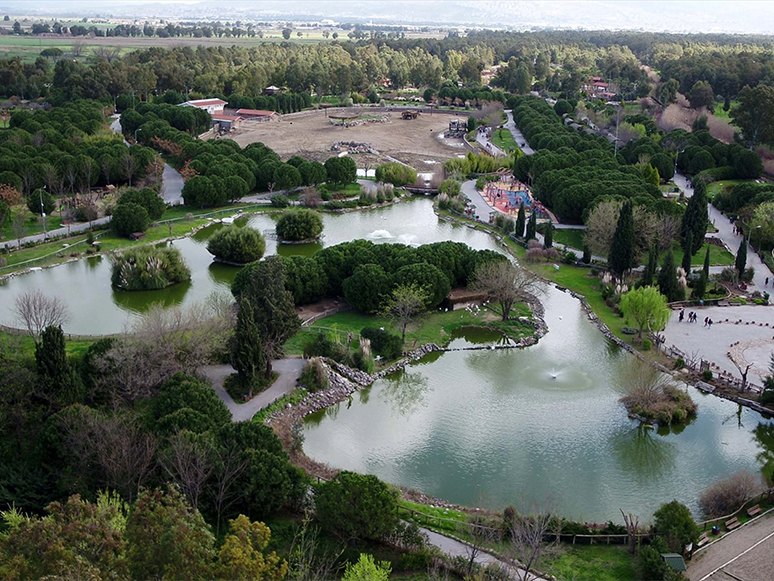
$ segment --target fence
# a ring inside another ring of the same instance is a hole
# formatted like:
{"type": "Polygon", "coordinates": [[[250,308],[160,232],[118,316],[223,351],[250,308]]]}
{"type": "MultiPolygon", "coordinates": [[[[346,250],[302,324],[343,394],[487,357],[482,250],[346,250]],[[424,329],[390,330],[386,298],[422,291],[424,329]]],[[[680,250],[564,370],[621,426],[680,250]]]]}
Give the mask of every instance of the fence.
{"type": "Polygon", "coordinates": [[[727,515],[696,523],[704,531],[716,525],[721,526],[727,521],[742,514],[747,508],[759,503],[764,500],[770,500],[774,489],[770,488],[759,495],[746,501],[739,509],[727,515]]]}

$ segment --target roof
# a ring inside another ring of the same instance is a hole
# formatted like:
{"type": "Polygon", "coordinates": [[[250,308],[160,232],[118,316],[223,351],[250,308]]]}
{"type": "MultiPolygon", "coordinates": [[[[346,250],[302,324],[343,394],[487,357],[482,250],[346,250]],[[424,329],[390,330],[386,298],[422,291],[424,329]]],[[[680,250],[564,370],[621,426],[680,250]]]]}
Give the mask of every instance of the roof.
{"type": "Polygon", "coordinates": [[[272,90],[279,91],[280,89],[280,88],[273,85],[266,87],[265,90],[272,90]]]}
{"type": "Polygon", "coordinates": [[[220,99],[201,99],[199,100],[191,100],[184,103],[182,105],[194,106],[198,107],[199,106],[224,105],[228,102],[220,99]]]}
{"type": "Polygon", "coordinates": [[[683,558],[681,555],[674,553],[665,553],[661,555],[667,565],[672,569],[676,571],[686,571],[687,569],[683,558]]]}
{"type": "Polygon", "coordinates": [[[257,116],[271,116],[278,114],[274,111],[263,110],[245,109],[238,109],[237,112],[238,115],[257,116]]]}
{"type": "Polygon", "coordinates": [[[242,119],[242,117],[237,115],[238,116],[224,114],[220,114],[216,113],[211,115],[212,120],[233,121],[237,121],[242,119]]]}

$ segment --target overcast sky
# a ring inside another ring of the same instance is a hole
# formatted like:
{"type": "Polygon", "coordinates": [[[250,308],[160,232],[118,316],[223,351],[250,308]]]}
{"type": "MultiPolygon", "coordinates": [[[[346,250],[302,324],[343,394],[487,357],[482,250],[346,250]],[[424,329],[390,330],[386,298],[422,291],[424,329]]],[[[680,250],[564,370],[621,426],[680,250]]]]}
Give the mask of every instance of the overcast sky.
{"type": "Polygon", "coordinates": [[[634,29],[682,32],[774,33],[774,1],[652,0],[545,0],[390,0],[285,0],[281,1],[245,0],[80,0],[0,0],[0,12],[15,15],[32,14],[70,16],[78,15],[89,16],[196,18],[230,20],[254,18],[263,19],[298,17],[305,16],[347,21],[371,20],[375,22],[430,23],[457,25],[509,26],[518,28],[543,27],[599,29],[634,29]]]}

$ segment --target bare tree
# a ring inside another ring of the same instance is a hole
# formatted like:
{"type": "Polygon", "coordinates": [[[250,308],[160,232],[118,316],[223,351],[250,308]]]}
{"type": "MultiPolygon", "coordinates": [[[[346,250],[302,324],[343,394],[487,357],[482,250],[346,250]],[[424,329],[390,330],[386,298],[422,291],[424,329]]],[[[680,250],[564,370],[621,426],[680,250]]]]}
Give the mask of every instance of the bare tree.
{"type": "Polygon", "coordinates": [[[26,221],[25,217],[24,212],[20,211],[13,211],[11,221],[11,228],[13,232],[15,238],[17,239],[18,246],[20,249],[22,244],[21,240],[26,232],[26,221]]]}
{"type": "Polygon", "coordinates": [[[343,550],[337,554],[323,550],[319,538],[319,529],[313,526],[309,519],[305,519],[294,538],[288,558],[288,581],[325,581],[338,578],[338,571],[340,567],[337,563],[339,558],[343,552],[343,550]]]}
{"type": "Polygon", "coordinates": [[[517,573],[523,581],[527,581],[531,578],[530,569],[537,564],[547,545],[546,539],[548,536],[555,517],[554,511],[547,507],[539,507],[535,506],[528,516],[519,515],[514,519],[511,532],[514,547],[524,568],[517,568],[517,573]]]}
{"type": "Polygon", "coordinates": [[[712,484],[703,491],[699,499],[699,505],[704,515],[711,519],[729,514],[738,509],[761,491],[761,477],[748,470],[742,470],[712,484]]]}
{"type": "Polygon", "coordinates": [[[120,416],[114,416],[100,424],[94,444],[100,464],[105,472],[107,484],[118,491],[131,502],[152,472],[155,463],[156,441],[152,434],[146,432],[142,429],[138,418],[128,414],[120,416]]]}
{"type": "Polygon", "coordinates": [[[242,449],[234,444],[229,446],[218,446],[213,449],[213,460],[214,460],[212,493],[216,511],[216,535],[218,537],[223,513],[231,506],[238,496],[240,491],[234,489],[234,484],[239,476],[249,467],[249,460],[243,453],[242,449]]]}
{"type": "Polygon", "coordinates": [[[746,391],[747,387],[747,377],[750,369],[753,365],[753,363],[749,363],[743,368],[742,364],[737,362],[734,358],[729,357],[734,365],[737,369],[741,377],[741,381],[740,390],[742,392],[746,391]]]}
{"type": "Polygon", "coordinates": [[[488,526],[483,516],[479,515],[475,515],[467,522],[458,524],[462,529],[460,532],[468,538],[465,544],[466,574],[465,572],[465,578],[472,578],[476,567],[477,561],[487,543],[497,541],[495,528],[488,526]]]}
{"type": "Polygon", "coordinates": [[[22,322],[36,344],[43,330],[50,326],[60,326],[66,323],[70,317],[67,305],[63,300],[57,297],[48,297],[39,290],[25,292],[15,298],[14,312],[18,320],[22,322]]]}
{"type": "Polygon", "coordinates": [[[100,46],[94,48],[93,51],[94,56],[105,59],[109,63],[116,59],[120,53],[120,47],[114,47],[100,46]]]}
{"type": "Polygon", "coordinates": [[[315,208],[319,207],[322,203],[322,198],[316,188],[312,187],[309,187],[304,189],[302,193],[299,197],[299,201],[305,206],[309,208],[315,208]]]}
{"type": "Polygon", "coordinates": [[[85,49],[86,44],[84,40],[80,39],[73,39],[71,42],[71,48],[73,57],[80,57],[83,53],[85,49]]]}
{"type": "Polygon", "coordinates": [[[629,513],[628,515],[624,513],[622,509],[619,509],[622,515],[627,533],[627,539],[630,553],[634,554],[636,549],[637,534],[639,531],[639,518],[629,513]]]}
{"type": "Polygon", "coordinates": [[[214,468],[214,458],[213,445],[208,435],[195,434],[187,431],[174,433],[169,439],[168,445],[160,455],[159,461],[161,465],[174,482],[178,484],[181,490],[188,498],[193,508],[198,510],[198,500],[214,468]]]}
{"type": "Polygon", "coordinates": [[[517,301],[526,299],[540,292],[539,280],[536,274],[518,266],[506,260],[489,261],[478,267],[473,277],[472,288],[486,293],[489,298],[500,305],[502,321],[507,321],[513,306],[517,301]]]}

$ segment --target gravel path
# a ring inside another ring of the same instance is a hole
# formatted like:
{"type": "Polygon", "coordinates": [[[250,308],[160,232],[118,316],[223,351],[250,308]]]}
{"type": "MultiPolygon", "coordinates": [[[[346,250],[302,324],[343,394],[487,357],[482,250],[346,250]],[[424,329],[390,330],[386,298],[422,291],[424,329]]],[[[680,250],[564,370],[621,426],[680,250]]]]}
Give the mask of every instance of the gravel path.
{"type": "Polygon", "coordinates": [[[266,390],[262,392],[246,403],[236,403],[223,387],[224,380],[235,371],[231,365],[206,366],[203,370],[204,374],[212,383],[217,395],[224,403],[231,413],[234,422],[250,420],[259,411],[293,390],[304,366],[304,360],[299,358],[288,358],[272,362],[273,369],[279,373],[278,379],[266,390]]]}
{"type": "Polygon", "coordinates": [[[755,521],[736,530],[697,552],[688,567],[687,576],[690,581],[717,581],[735,579],[739,581],[764,581],[774,579],[774,513],[770,512],[755,521]]]}

